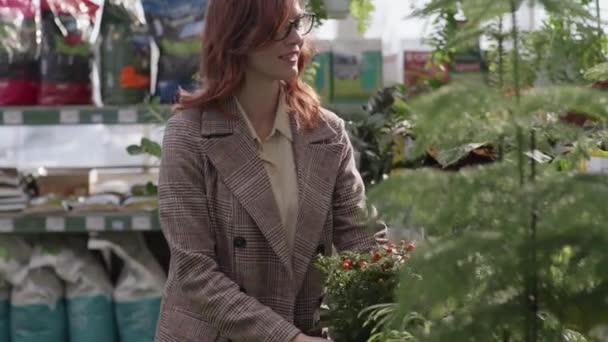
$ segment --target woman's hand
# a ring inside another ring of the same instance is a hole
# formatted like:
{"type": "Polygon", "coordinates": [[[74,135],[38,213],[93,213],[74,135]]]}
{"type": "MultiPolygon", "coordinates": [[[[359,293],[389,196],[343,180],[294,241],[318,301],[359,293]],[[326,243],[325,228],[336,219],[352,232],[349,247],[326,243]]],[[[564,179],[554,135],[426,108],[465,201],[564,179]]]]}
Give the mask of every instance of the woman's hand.
{"type": "Polygon", "coordinates": [[[308,336],[301,333],[302,334],[297,335],[296,338],[291,342],[326,342],[329,340],[321,338],[313,337],[308,336]]]}

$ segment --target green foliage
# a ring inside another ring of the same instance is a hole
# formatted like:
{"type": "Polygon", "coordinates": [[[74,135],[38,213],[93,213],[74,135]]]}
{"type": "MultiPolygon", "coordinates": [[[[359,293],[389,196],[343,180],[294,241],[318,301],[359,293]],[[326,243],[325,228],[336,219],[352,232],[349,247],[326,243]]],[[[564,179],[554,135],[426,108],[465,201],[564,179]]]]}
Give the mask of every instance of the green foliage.
{"type": "Polygon", "coordinates": [[[354,148],[359,154],[359,170],[366,184],[374,184],[380,181],[396,166],[393,162],[395,142],[395,137],[402,135],[408,130],[407,116],[408,110],[403,98],[403,86],[392,86],[379,91],[370,101],[367,107],[367,114],[360,117],[356,120],[348,121],[347,126],[354,148]]]}
{"type": "Polygon", "coordinates": [[[140,145],[131,145],[127,147],[127,152],[131,155],[137,155],[148,154],[158,158],[162,157],[161,156],[161,148],[160,144],[149,139],[145,137],[141,139],[140,145]]]}
{"type": "Polygon", "coordinates": [[[566,13],[566,15],[553,15],[543,23],[541,29],[527,34],[524,38],[524,47],[532,52],[532,57],[539,67],[539,77],[546,78],[545,82],[554,84],[567,83],[584,83],[583,73],[590,68],[602,62],[606,61],[607,41],[604,33],[599,33],[595,22],[586,17],[578,18],[566,13]]]}
{"type": "MultiPolygon", "coordinates": [[[[375,7],[372,0],[349,0],[349,9],[350,13],[357,21],[359,31],[362,33],[366,31],[370,23],[371,15],[375,9],[375,7]]],[[[325,0],[309,0],[307,3],[307,10],[316,15],[318,19],[316,24],[320,25],[323,21],[328,19],[328,14],[325,5],[325,0]]]]}
{"type": "MultiPolygon", "coordinates": [[[[606,341],[600,331],[608,326],[608,258],[603,251],[608,240],[608,214],[604,204],[608,198],[608,176],[581,174],[579,165],[594,149],[605,147],[608,96],[603,92],[580,85],[580,77],[557,77],[550,82],[568,85],[526,89],[530,85],[521,77],[526,68],[545,68],[544,61],[560,54],[551,49],[543,51],[543,55],[526,60],[526,47],[521,48],[514,12],[524,1],[453,0],[434,0],[420,13],[429,14],[461,6],[472,29],[486,30],[488,21],[502,27],[496,16],[512,12],[512,30],[509,36],[517,43],[510,58],[501,52],[497,57],[503,58],[502,72],[510,71],[512,83],[505,92],[500,81],[497,89],[482,85],[455,84],[408,102],[407,118],[412,122],[411,132],[417,140],[413,156],[423,155],[431,148],[437,148],[449,162],[470,143],[487,143],[502,147],[504,154],[497,163],[447,172],[427,169],[407,170],[390,177],[371,189],[369,196],[380,212],[401,226],[423,226],[428,237],[409,264],[411,271],[402,275],[407,288],[399,287],[397,304],[381,312],[384,322],[390,321],[382,333],[402,332],[411,341],[606,341]],[[590,126],[580,127],[567,124],[565,120],[570,113],[584,113],[589,119],[590,126]],[[539,162],[529,156],[539,151],[548,153],[550,162],[539,162]],[[414,317],[422,323],[404,328],[404,317],[414,317]],[[412,272],[420,276],[414,280],[408,275],[412,272]]],[[[550,42],[552,49],[562,44],[571,48],[593,44],[593,49],[571,52],[577,68],[595,65],[603,48],[599,39],[566,40],[564,36],[569,30],[553,25],[544,33],[557,32],[562,36],[550,42]]],[[[588,18],[580,1],[540,0],[553,16],[588,18]]],[[[598,67],[590,73],[598,74],[602,67],[598,67]]]]}
{"type": "Polygon", "coordinates": [[[608,80],[608,62],[604,62],[597,65],[591,68],[585,72],[584,77],[589,81],[604,81],[608,80]]]}

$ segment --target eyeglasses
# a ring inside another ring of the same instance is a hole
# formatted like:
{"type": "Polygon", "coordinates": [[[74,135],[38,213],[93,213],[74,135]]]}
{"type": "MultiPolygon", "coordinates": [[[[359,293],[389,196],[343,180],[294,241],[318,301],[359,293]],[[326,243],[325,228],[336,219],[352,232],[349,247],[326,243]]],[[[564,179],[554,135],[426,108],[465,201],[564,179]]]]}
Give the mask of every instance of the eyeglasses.
{"type": "Polygon", "coordinates": [[[304,13],[295,18],[296,19],[289,20],[286,26],[278,31],[275,40],[280,41],[286,39],[291,33],[293,29],[296,29],[298,33],[302,36],[306,35],[310,33],[314,25],[315,19],[315,15],[308,13],[304,13]]]}

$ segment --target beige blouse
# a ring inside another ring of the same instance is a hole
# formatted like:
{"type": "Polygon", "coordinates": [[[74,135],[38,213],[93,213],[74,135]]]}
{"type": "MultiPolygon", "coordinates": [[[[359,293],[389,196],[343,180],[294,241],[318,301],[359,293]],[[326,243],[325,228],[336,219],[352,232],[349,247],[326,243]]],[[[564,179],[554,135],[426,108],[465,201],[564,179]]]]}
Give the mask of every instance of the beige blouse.
{"type": "Polygon", "coordinates": [[[277,108],[275,121],[272,130],[267,138],[262,139],[258,136],[256,131],[243,108],[237,100],[236,102],[245,122],[246,122],[252,136],[257,144],[258,154],[263,163],[268,174],[271,185],[283,225],[286,231],[287,240],[289,249],[293,252],[293,242],[295,237],[295,233],[298,210],[298,188],[292,144],[293,140],[289,116],[289,109],[282,93],[277,108]]]}

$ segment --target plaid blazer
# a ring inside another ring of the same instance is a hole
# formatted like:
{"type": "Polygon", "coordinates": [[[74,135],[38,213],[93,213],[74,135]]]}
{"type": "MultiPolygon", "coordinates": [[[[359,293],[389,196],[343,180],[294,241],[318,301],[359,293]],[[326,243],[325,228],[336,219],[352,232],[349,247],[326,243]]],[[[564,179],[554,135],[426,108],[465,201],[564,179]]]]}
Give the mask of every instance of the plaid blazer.
{"type": "Polygon", "coordinates": [[[362,228],[367,216],[364,196],[364,185],[355,165],[352,146],[345,131],[344,122],[333,113],[323,110],[323,122],[315,130],[300,130],[290,114],[299,191],[299,209],[293,253],[289,253],[280,217],[267,174],[256,150],[255,143],[242,119],[223,115],[218,111],[184,111],[173,116],[166,126],[163,144],[159,186],[160,218],[163,231],[171,251],[170,271],[163,295],[155,342],[205,342],[218,341],[289,342],[300,332],[311,334],[319,333],[318,310],[322,300],[323,279],[311,262],[317,254],[330,255],[334,244],[338,250],[370,250],[375,244],[373,231],[362,228]]]}

